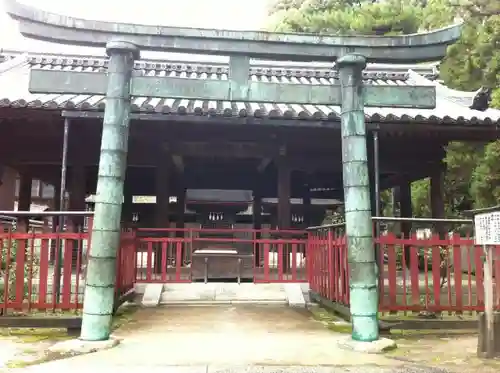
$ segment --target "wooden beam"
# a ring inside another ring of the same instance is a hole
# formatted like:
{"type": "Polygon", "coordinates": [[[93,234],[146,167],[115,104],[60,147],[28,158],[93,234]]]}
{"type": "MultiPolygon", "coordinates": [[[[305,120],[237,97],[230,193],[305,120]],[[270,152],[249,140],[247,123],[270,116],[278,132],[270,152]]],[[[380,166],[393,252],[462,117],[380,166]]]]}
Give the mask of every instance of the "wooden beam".
{"type": "Polygon", "coordinates": [[[228,141],[206,142],[184,141],[186,142],[164,143],[164,150],[168,151],[174,154],[191,157],[209,157],[232,158],[255,158],[259,159],[263,157],[268,157],[273,158],[279,155],[279,149],[274,146],[268,146],[252,142],[230,142],[228,141]]]}
{"type": "MultiPolygon", "coordinates": [[[[398,156],[385,156],[380,158],[380,169],[381,173],[397,173],[405,171],[409,169],[414,170],[414,169],[429,168],[429,165],[435,164],[435,162],[442,159],[442,158],[439,154],[432,158],[432,154],[419,157],[412,154],[401,154],[398,156]]],[[[301,156],[288,157],[291,166],[295,171],[314,172],[328,171],[335,172],[341,172],[342,168],[341,159],[341,154],[336,154],[329,157],[307,157],[307,155],[301,156]]]]}
{"type": "Polygon", "coordinates": [[[413,169],[412,172],[407,174],[403,173],[399,173],[389,176],[385,177],[381,179],[381,189],[385,189],[397,186],[406,181],[412,182],[430,177],[437,167],[435,162],[434,164],[430,165],[427,167],[423,167],[419,169],[413,169]]]}
{"type": "MultiPolygon", "coordinates": [[[[281,116],[279,120],[265,116],[261,117],[253,116],[234,116],[231,112],[228,116],[224,114],[212,115],[189,115],[174,113],[143,112],[145,113],[130,113],[131,123],[146,122],[158,122],[181,126],[207,126],[207,124],[216,125],[221,129],[231,127],[238,130],[243,126],[255,131],[255,127],[268,127],[267,129],[288,131],[292,128],[298,131],[307,129],[309,131],[316,129],[315,135],[324,135],[333,134],[332,130],[340,130],[340,120],[334,116],[330,118],[319,118],[309,117],[305,119],[287,119],[281,116]]],[[[492,141],[498,139],[499,133],[497,126],[500,122],[491,123],[483,122],[473,125],[467,125],[468,121],[458,121],[454,123],[446,123],[439,121],[406,122],[398,119],[392,121],[382,120],[365,122],[367,130],[376,130],[381,133],[398,134],[404,133],[410,136],[423,136],[427,139],[430,132],[439,133],[443,140],[450,141],[458,140],[471,141],[492,141]]],[[[95,124],[100,122],[104,116],[103,111],[63,110],[62,115],[69,118],[78,118],[82,120],[93,120],[95,124]]],[[[32,115],[36,110],[27,111],[28,115],[32,115]]]]}

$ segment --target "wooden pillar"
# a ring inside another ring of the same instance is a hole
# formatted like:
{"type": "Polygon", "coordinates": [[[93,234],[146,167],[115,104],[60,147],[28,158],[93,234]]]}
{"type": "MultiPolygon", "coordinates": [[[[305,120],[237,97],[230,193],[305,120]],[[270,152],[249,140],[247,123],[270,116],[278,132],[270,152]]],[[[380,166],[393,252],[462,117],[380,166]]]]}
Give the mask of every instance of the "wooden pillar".
{"type": "MultiPolygon", "coordinates": [[[[69,192],[68,211],[85,211],[86,203],[85,204],[86,192],[86,170],[84,165],[80,164],[75,164],[71,169],[69,184],[69,192]]],[[[82,255],[84,247],[83,240],[72,240],[73,249],[71,258],[73,267],[77,268],[77,263],[81,263],[82,255]]],[[[68,226],[68,231],[73,232],[79,232],[83,230],[84,220],[84,216],[69,216],[67,220],[68,226]]],[[[64,249],[64,255],[67,253],[64,249]]]]}
{"type": "MultiPolygon", "coordinates": [[[[431,210],[432,218],[443,219],[445,218],[444,193],[444,170],[442,166],[431,175],[430,186],[430,194],[431,210]]],[[[436,232],[441,236],[439,237],[444,238],[445,230],[445,225],[441,223],[437,223],[435,226],[436,232]]]]}
{"type": "MultiPolygon", "coordinates": [[[[84,165],[78,164],[80,165],[74,165],[71,169],[69,191],[69,211],[85,211],[86,185],[86,169],[84,165]]],[[[70,216],[68,220],[70,228],[73,232],[78,232],[83,227],[84,221],[84,216],[70,216]]]]}
{"type": "MultiPolygon", "coordinates": [[[[407,181],[403,181],[397,189],[397,193],[399,201],[400,209],[400,218],[411,218],[413,215],[412,207],[411,188],[411,182],[407,181]]],[[[406,276],[406,284],[409,284],[410,278],[410,272],[412,256],[411,255],[411,245],[403,245],[402,249],[405,261],[406,271],[405,270],[406,276]]],[[[400,225],[401,237],[405,238],[409,238],[411,236],[412,228],[412,223],[409,221],[402,221],[400,225]]],[[[393,276],[395,274],[389,274],[389,276],[393,276]]]]}
{"type": "Polygon", "coordinates": [[[18,175],[17,171],[10,167],[3,166],[1,169],[1,174],[0,197],[0,210],[7,211],[13,211],[15,206],[16,184],[17,179],[18,175]]]}
{"type": "MultiPolygon", "coordinates": [[[[259,190],[255,188],[253,195],[254,195],[253,202],[252,210],[253,214],[253,225],[255,230],[261,230],[262,228],[262,195],[261,195],[259,190]]],[[[260,237],[260,232],[259,235],[260,237]]]]}
{"type": "Polygon", "coordinates": [[[170,168],[168,162],[162,162],[156,166],[155,186],[156,192],[155,221],[155,226],[158,228],[169,228],[169,196],[170,198],[169,178],[170,168]]]}
{"type": "MultiPolygon", "coordinates": [[[[262,196],[260,186],[257,186],[253,192],[253,203],[252,207],[253,217],[253,228],[256,230],[262,230],[262,196]]],[[[260,266],[260,262],[261,254],[260,256],[261,246],[259,245],[255,245],[256,249],[254,254],[255,264],[257,267],[260,266]]],[[[261,239],[261,232],[256,232],[254,237],[257,239],[261,239]]]]}
{"type": "MultiPolygon", "coordinates": [[[[161,159],[156,168],[155,177],[155,187],[156,201],[154,218],[156,228],[169,228],[169,199],[170,195],[169,190],[169,164],[163,159],[161,159]]],[[[161,241],[160,243],[155,243],[155,265],[156,273],[162,273],[162,257],[168,253],[163,252],[161,241]]],[[[167,232],[161,235],[169,236],[169,232],[167,232]]],[[[163,262],[166,263],[167,259],[163,262]]]]}
{"type": "MultiPolygon", "coordinates": [[[[411,186],[411,182],[405,181],[400,184],[398,188],[397,194],[399,194],[400,212],[400,218],[410,218],[413,216],[412,207],[411,186]]],[[[409,237],[411,233],[412,227],[412,223],[408,221],[402,221],[401,224],[401,233],[403,237],[409,237]]]]}
{"type": "MultiPolygon", "coordinates": [[[[176,215],[177,219],[176,226],[177,229],[184,229],[185,225],[184,217],[185,217],[186,194],[186,190],[183,178],[180,174],[178,178],[177,189],[177,196],[176,215]]],[[[176,236],[182,237],[184,236],[184,232],[178,231],[176,236]]]]}
{"type": "Polygon", "coordinates": [[[374,169],[370,169],[369,175],[370,191],[370,203],[371,213],[372,217],[377,215],[377,204],[375,190],[370,186],[373,186],[375,181],[375,176],[373,170],[374,169]]]}
{"type": "MultiPolygon", "coordinates": [[[[20,174],[18,208],[18,211],[30,211],[32,190],[32,175],[28,171],[24,171],[20,174]]],[[[28,227],[29,217],[19,217],[17,227],[18,231],[26,231],[28,227]]]]}
{"type": "Polygon", "coordinates": [[[277,215],[278,217],[278,212],[277,205],[271,205],[270,207],[269,224],[271,229],[273,230],[278,229],[278,220],[277,215]]]}
{"type": "MultiPolygon", "coordinates": [[[[60,211],[61,207],[60,200],[61,190],[59,185],[54,185],[53,210],[56,211],[60,211]]],[[[51,238],[50,243],[50,258],[51,264],[55,264],[54,263],[56,256],[56,244],[57,240],[51,238]]],[[[59,216],[52,216],[52,230],[51,228],[52,233],[56,233],[58,229],[60,218],[59,216]]]]}
{"type": "Polygon", "coordinates": [[[278,162],[278,229],[289,229],[291,225],[291,206],[290,202],[291,192],[291,170],[289,166],[285,161],[278,162]]]}
{"type": "MultiPolygon", "coordinates": [[[[178,179],[177,188],[177,198],[176,213],[177,219],[176,228],[179,229],[176,233],[176,236],[182,238],[186,237],[185,231],[181,231],[185,228],[185,220],[186,194],[186,189],[183,178],[183,175],[179,175],[178,179]]],[[[188,250],[188,245],[183,242],[181,252],[181,261],[180,265],[184,266],[187,260],[191,258],[191,254],[188,250]]]]}
{"type": "MultiPolygon", "coordinates": [[[[290,201],[291,193],[291,169],[286,161],[282,160],[281,162],[278,162],[278,228],[282,230],[290,229],[291,225],[291,205],[290,201]]],[[[283,271],[287,271],[290,267],[289,258],[289,251],[286,244],[283,248],[282,264],[283,271]]]]}
{"type": "Polygon", "coordinates": [[[125,179],[124,184],[124,200],[122,210],[122,214],[121,218],[122,224],[126,227],[132,226],[133,204],[133,186],[132,179],[130,175],[130,168],[127,167],[125,179]]]}
{"type": "Polygon", "coordinates": [[[306,228],[310,226],[312,226],[311,216],[312,212],[311,205],[311,196],[310,189],[309,185],[305,184],[303,190],[302,202],[303,201],[302,207],[304,220],[303,224],[306,228]]]}
{"type": "MultiPolygon", "coordinates": [[[[303,227],[306,228],[313,226],[312,221],[312,216],[311,197],[310,186],[306,184],[303,189],[303,200],[302,198],[303,216],[304,220],[303,223],[303,227]]],[[[304,248],[303,255],[305,259],[307,251],[305,247],[304,248]]]]}

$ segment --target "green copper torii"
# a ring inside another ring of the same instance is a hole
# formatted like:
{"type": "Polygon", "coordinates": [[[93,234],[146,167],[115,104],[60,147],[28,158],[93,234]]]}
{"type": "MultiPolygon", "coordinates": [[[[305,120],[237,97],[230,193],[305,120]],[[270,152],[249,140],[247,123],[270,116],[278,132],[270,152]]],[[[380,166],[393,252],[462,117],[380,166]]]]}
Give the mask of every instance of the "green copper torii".
{"type": "Polygon", "coordinates": [[[130,105],[130,81],[134,64],[139,55],[138,49],[132,44],[124,42],[108,42],[106,50],[110,58],[108,68],[108,78],[105,113],[103,123],[96,195],[94,221],[92,231],[92,241],[87,270],[82,323],[80,339],[87,341],[99,341],[108,339],[110,335],[115,292],[117,247],[120,247],[121,215],[124,183],[128,145],[130,105]]]}
{"type": "Polygon", "coordinates": [[[27,37],[60,43],[99,47],[108,46],[109,40],[127,40],[120,48],[108,48],[111,56],[110,66],[121,66],[113,80],[102,74],[90,73],[31,71],[30,89],[32,93],[89,94],[123,95],[110,107],[106,106],[106,129],[103,133],[103,148],[101,154],[98,193],[102,198],[95,214],[94,234],[101,237],[92,241],[92,261],[89,265],[91,280],[86,286],[82,338],[89,340],[107,339],[109,335],[113,300],[111,287],[114,281],[116,251],[118,247],[119,223],[115,218],[119,213],[123,192],[123,169],[125,161],[129,106],[127,101],[130,94],[143,97],[174,98],[194,98],[231,101],[279,102],[285,104],[307,103],[325,105],[342,104],[341,120],[343,175],[350,270],[351,308],[354,340],[369,342],[379,338],[377,318],[378,302],[374,248],[372,233],[364,106],[435,108],[435,87],[362,87],[362,72],[367,62],[399,63],[437,61],[445,55],[447,47],[460,37],[461,24],[422,34],[383,37],[311,35],[164,27],[84,20],[50,13],[10,0],[4,0],[8,14],[19,21],[21,33],[27,37]],[[341,85],[305,85],[253,82],[245,82],[240,71],[237,79],[231,75],[229,82],[175,78],[137,77],[130,78],[131,64],[130,59],[119,60],[118,56],[134,56],[134,45],[143,50],[195,53],[273,60],[298,61],[337,61],[341,85]]]}
{"type": "Polygon", "coordinates": [[[341,131],[342,145],[343,180],[344,192],[346,231],[348,250],[348,260],[350,267],[350,309],[352,320],[352,336],[353,340],[370,342],[379,339],[378,318],[378,297],[375,254],[373,240],[372,214],[370,200],[369,173],[364,108],[363,85],[362,73],[366,65],[366,58],[360,55],[351,54],[341,57],[337,62],[342,95],[341,131]]]}

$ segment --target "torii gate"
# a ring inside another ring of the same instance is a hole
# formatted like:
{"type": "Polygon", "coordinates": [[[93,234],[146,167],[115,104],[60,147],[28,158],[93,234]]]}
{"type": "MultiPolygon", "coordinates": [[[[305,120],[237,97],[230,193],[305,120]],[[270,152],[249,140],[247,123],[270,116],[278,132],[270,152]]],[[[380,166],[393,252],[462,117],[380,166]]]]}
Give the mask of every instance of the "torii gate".
{"type": "Polygon", "coordinates": [[[152,96],[160,98],[195,98],[226,101],[322,105],[342,105],[341,123],[343,176],[346,227],[350,268],[350,309],[352,317],[352,340],[367,342],[379,339],[377,275],[372,232],[364,106],[384,107],[435,108],[435,87],[377,86],[363,86],[362,72],[368,62],[400,63],[438,61],[445,55],[447,47],[460,37],[461,24],[426,33],[402,36],[332,36],[164,27],[84,20],[50,13],[18,3],[14,0],[5,0],[8,14],[18,20],[21,33],[28,37],[58,43],[98,47],[105,47],[109,58],[108,73],[96,73],[32,70],[29,92],[36,93],[85,94],[106,95],[106,100],[92,237],[92,248],[87,270],[81,337],[85,341],[99,341],[109,339],[114,294],[116,251],[118,246],[129,128],[130,96],[152,96]],[[230,57],[229,81],[200,80],[165,77],[132,77],[134,60],[138,59],[140,50],[225,55],[230,57]],[[340,85],[297,85],[248,81],[250,58],[292,61],[331,61],[339,71],[340,85]]]}

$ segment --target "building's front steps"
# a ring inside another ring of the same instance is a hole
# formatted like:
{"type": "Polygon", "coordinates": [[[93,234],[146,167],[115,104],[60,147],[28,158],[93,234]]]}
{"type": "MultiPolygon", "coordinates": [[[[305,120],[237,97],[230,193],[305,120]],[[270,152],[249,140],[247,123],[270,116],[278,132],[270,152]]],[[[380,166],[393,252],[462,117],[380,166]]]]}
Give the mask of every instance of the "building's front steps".
{"type": "Polygon", "coordinates": [[[243,303],[256,304],[277,304],[288,305],[296,307],[305,307],[307,297],[308,285],[304,283],[280,283],[266,284],[244,283],[240,284],[234,283],[213,282],[213,283],[160,284],[136,284],[136,291],[139,295],[136,300],[146,306],[152,306],[160,304],[195,305],[228,304],[239,304],[243,303]]]}

